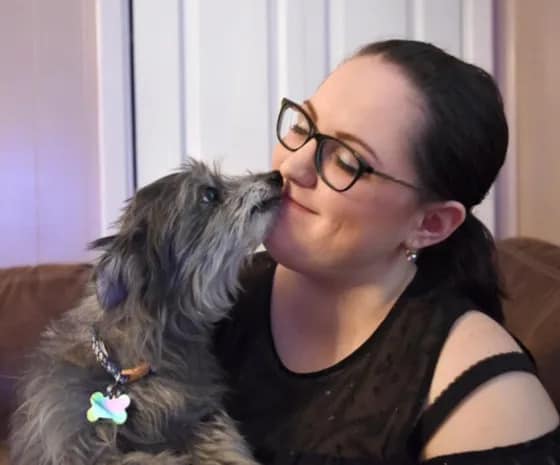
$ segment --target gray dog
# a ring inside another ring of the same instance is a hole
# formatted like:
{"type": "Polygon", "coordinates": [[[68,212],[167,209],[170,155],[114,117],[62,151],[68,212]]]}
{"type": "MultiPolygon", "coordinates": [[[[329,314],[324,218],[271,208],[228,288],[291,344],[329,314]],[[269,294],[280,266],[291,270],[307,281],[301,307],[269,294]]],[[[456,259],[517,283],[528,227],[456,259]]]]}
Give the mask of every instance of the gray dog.
{"type": "Polygon", "coordinates": [[[274,219],[281,198],[282,178],[277,172],[226,179],[199,162],[190,161],[181,171],[167,176],[140,190],[126,206],[117,235],[97,240],[93,246],[103,251],[94,273],[89,293],[80,305],[48,328],[21,383],[20,406],[14,415],[10,439],[11,465],[149,464],[182,465],[254,464],[250,451],[222,407],[223,386],[218,365],[212,354],[212,328],[215,323],[226,316],[237,290],[237,275],[245,259],[261,242],[274,219]]]}

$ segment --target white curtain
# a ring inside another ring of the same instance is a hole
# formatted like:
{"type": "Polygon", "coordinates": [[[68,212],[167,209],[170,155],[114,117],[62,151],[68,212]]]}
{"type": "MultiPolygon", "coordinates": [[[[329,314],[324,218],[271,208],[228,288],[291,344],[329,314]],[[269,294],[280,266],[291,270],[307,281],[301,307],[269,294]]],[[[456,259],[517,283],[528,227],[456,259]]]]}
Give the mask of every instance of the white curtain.
{"type": "MultiPolygon", "coordinates": [[[[158,2],[151,0],[133,0],[135,109],[136,113],[137,179],[140,186],[176,168],[187,155],[207,160],[218,160],[226,172],[269,169],[274,132],[273,125],[281,96],[297,100],[309,95],[336,64],[366,42],[385,38],[404,37],[429,41],[466,60],[494,73],[493,40],[493,1],[488,0],[240,0],[233,2],[222,0],[169,0],[158,2]]],[[[495,231],[495,197],[493,191],[476,212],[491,230],[495,231]]]]}

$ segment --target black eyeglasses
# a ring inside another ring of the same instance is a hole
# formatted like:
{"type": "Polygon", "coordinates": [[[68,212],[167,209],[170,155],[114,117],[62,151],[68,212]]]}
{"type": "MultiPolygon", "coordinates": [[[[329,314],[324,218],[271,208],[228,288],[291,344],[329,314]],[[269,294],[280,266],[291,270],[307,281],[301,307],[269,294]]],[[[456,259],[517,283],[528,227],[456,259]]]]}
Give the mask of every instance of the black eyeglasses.
{"type": "Polygon", "coordinates": [[[351,188],[360,177],[366,173],[378,176],[416,190],[422,189],[412,184],[376,170],[365,161],[362,156],[345,143],[333,137],[319,133],[313,121],[301,106],[283,97],[277,121],[276,131],[278,140],[285,148],[293,152],[299,149],[312,139],[317,140],[317,146],[315,154],[315,167],[319,176],[329,187],[338,192],[343,192],[351,188]]]}

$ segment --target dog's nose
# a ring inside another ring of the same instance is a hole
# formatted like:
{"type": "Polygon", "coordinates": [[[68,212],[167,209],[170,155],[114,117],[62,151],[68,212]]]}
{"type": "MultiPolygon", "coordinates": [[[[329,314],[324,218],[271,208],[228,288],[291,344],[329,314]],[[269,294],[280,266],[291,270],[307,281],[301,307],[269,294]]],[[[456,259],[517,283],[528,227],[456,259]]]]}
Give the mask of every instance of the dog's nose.
{"type": "Polygon", "coordinates": [[[283,178],[280,172],[281,171],[276,170],[269,173],[266,178],[266,181],[273,186],[280,187],[282,187],[283,183],[283,178]]]}

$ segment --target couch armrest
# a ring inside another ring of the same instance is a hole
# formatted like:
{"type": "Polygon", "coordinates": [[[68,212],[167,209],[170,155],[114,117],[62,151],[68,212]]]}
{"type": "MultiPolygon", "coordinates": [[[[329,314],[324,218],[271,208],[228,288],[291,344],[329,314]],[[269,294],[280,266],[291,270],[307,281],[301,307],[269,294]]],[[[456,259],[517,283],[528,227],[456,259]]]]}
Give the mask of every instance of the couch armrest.
{"type": "Polygon", "coordinates": [[[498,260],[507,296],[503,302],[506,327],[530,350],[536,361],[541,380],[560,411],[560,378],[558,370],[560,366],[560,297],[560,247],[540,240],[523,238],[515,238],[497,242],[498,260]]]}
{"type": "MultiPolygon", "coordinates": [[[[53,318],[77,304],[84,292],[93,267],[86,264],[70,264],[64,265],[54,264],[31,267],[23,267],[0,269],[0,418],[8,418],[14,406],[14,384],[19,375],[27,353],[34,348],[45,325],[53,318]]],[[[0,421],[0,441],[7,435],[7,421],[0,421]]]]}

